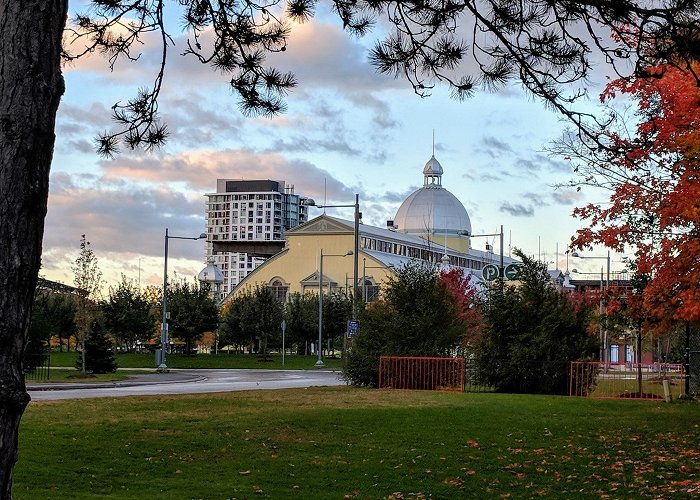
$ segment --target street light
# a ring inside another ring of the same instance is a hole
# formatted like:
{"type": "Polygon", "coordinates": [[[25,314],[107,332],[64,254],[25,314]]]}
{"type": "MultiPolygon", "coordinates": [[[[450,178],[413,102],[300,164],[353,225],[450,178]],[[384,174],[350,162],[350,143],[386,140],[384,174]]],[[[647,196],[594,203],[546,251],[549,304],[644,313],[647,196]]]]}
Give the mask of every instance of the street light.
{"type": "Polygon", "coordinates": [[[500,233],[485,234],[481,234],[475,235],[471,234],[467,231],[459,231],[457,235],[463,236],[467,236],[471,238],[476,237],[489,237],[500,236],[500,258],[499,273],[499,277],[502,281],[504,277],[504,238],[503,225],[500,225],[500,233]]]}
{"type": "Polygon", "coordinates": [[[395,265],[391,264],[384,266],[366,266],[366,259],[367,258],[363,257],[363,272],[362,279],[363,293],[364,303],[368,303],[367,294],[366,269],[393,269],[395,265]]]}
{"type": "MultiPolygon", "coordinates": [[[[607,256],[590,256],[582,255],[577,252],[572,252],[571,256],[584,259],[591,259],[606,260],[606,281],[605,286],[606,294],[609,289],[610,283],[610,266],[611,262],[610,257],[610,250],[607,251],[607,256]]],[[[601,353],[601,361],[607,363],[608,353],[608,347],[607,314],[604,321],[604,328],[601,353]]],[[[601,269],[601,289],[602,287],[602,267],[601,269]]],[[[602,312],[602,299],[601,297],[601,314],[602,312]]]]}
{"type": "Polygon", "coordinates": [[[156,353],[156,362],[158,366],[157,370],[164,373],[168,371],[166,363],[166,347],[168,340],[168,323],[169,315],[167,311],[167,288],[168,284],[167,277],[168,247],[168,243],[169,239],[195,240],[204,239],[208,236],[204,233],[202,233],[197,237],[192,237],[170,236],[167,229],[166,227],[164,241],[164,270],[163,293],[162,320],[161,342],[160,359],[156,353]]]}
{"type": "Polygon", "coordinates": [[[611,270],[610,263],[611,263],[610,256],[610,252],[608,249],[607,256],[592,256],[582,255],[575,251],[570,254],[574,257],[585,259],[595,259],[606,260],[607,265],[606,284],[606,288],[610,287],[609,286],[610,280],[610,268],[611,270]]]}
{"type": "MultiPolygon", "coordinates": [[[[353,293],[352,316],[353,321],[357,319],[358,278],[359,256],[359,223],[361,216],[359,209],[359,194],[355,194],[355,203],[351,205],[317,205],[313,199],[308,199],[302,200],[302,204],[308,206],[314,206],[318,208],[354,208],[354,225],[353,236],[354,240],[353,261],[353,293]]],[[[347,353],[347,332],[343,337],[343,349],[342,356],[344,361],[347,353]]]]}
{"type": "MultiPolygon", "coordinates": [[[[322,359],[322,341],[323,319],[323,261],[324,257],[342,257],[354,255],[353,251],[349,251],[344,254],[323,254],[323,250],[321,247],[320,252],[319,275],[319,310],[318,333],[318,359],[315,365],[318,369],[324,366],[322,359]]],[[[329,283],[329,293],[330,291],[330,281],[329,283]]]]}
{"type": "MultiPolygon", "coordinates": [[[[602,362],[607,356],[607,324],[604,326],[602,322],[600,325],[600,345],[599,356],[602,362]]],[[[599,311],[600,316],[602,317],[604,312],[603,299],[604,295],[603,288],[603,267],[601,267],[599,275],[600,279],[600,288],[599,311]]],[[[598,273],[579,272],[575,267],[571,272],[580,275],[593,275],[598,276],[598,273]]],[[[575,252],[574,252],[573,256],[577,256],[575,252]]]]}

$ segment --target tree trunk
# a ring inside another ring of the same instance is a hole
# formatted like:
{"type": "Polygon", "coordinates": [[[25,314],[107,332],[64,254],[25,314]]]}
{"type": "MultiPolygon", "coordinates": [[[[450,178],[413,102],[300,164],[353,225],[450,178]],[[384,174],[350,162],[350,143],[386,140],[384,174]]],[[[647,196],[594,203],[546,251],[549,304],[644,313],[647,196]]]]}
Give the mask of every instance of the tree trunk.
{"type": "Polygon", "coordinates": [[[60,68],[61,40],[67,14],[67,0],[0,0],[0,385],[0,499],[11,498],[12,470],[17,460],[18,429],[23,412],[30,399],[25,386],[21,360],[25,348],[39,267],[47,203],[49,174],[55,138],[55,117],[64,86],[60,68]]]}
{"type": "Polygon", "coordinates": [[[635,348],[636,352],[635,355],[637,363],[637,379],[638,391],[641,396],[643,387],[642,364],[642,331],[640,325],[636,338],[636,344],[635,348]]]}

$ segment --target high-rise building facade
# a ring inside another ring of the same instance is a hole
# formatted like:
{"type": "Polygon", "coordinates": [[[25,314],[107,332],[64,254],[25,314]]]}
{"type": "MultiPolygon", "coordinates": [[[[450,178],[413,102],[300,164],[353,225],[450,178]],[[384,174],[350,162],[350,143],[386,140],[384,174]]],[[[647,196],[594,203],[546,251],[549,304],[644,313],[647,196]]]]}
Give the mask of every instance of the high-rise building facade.
{"type": "Polygon", "coordinates": [[[284,241],[286,231],[308,220],[306,208],[300,201],[306,198],[294,193],[294,185],[286,185],[284,181],[260,180],[218,179],[216,192],[207,194],[206,216],[207,232],[207,257],[213,257],[216,265],[223,273],[224,279],[221,289],[220,298],[224,297],[249,273],[265,260],[242,252],[214,252],[214,242],[259,241],[284,241]]]}

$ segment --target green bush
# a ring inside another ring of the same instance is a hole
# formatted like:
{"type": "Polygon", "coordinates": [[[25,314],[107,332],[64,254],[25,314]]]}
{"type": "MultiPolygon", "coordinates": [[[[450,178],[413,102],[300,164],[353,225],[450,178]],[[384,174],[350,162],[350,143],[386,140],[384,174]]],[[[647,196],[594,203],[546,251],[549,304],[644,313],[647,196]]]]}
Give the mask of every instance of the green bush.
{"type": "Polygon", "coordinates": [[[361,331],[353,340],[343,376],[353,385],[366,386],[378,386],[379,356],[451,356],[466,331],[454,297],[439,276],[438,268],[417,264],[409,264],[397,270],[395,276],[390,279],[383,293],[383,300],[369,305],[360,315],[361,331]]]}
{"type": "Polygon", "coordinates": [[[500,392],[558,394],[569,394],[569,369],[571,361],[592,359],[598,350],[598,340],[588,329],[591,309],[580,300],[572,300],[573,296],[556,288],[552,282],[545,265],[518,253],[522,260],[521,279],[516,285],[497,283],[487,292],[483,306],[485,324],[483,334],[475,353],[481,382],[494,387],[500,392]]]}

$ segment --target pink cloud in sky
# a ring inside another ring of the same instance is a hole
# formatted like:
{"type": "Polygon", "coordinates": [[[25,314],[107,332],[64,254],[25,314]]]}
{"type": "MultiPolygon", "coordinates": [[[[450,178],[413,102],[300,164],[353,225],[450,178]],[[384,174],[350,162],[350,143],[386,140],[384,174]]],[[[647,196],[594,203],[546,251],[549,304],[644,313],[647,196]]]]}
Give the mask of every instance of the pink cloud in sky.
{"type": "Polygon", "coordinates": [[[217,178],[239,178],[244,179],[257,178],[283,180],[296,185],[297,192],[316,197],[324,192],[324,179],[328,195],[333,198],[345,199],[352,195],[353,190],[338,180],[329,172],[306,161],[288,159],[275,153],[260,153],[248,150],[238,150],[226,149],[219,151],[189,151],[163,157],[149,156],[121,156],[113,160],[104,160],[99,163],[105,180],[112,182],[122,180],[141,181],[159,185],[174,183],[184,183],[191,189],[202,193],[215,192],[217,178]]]}

